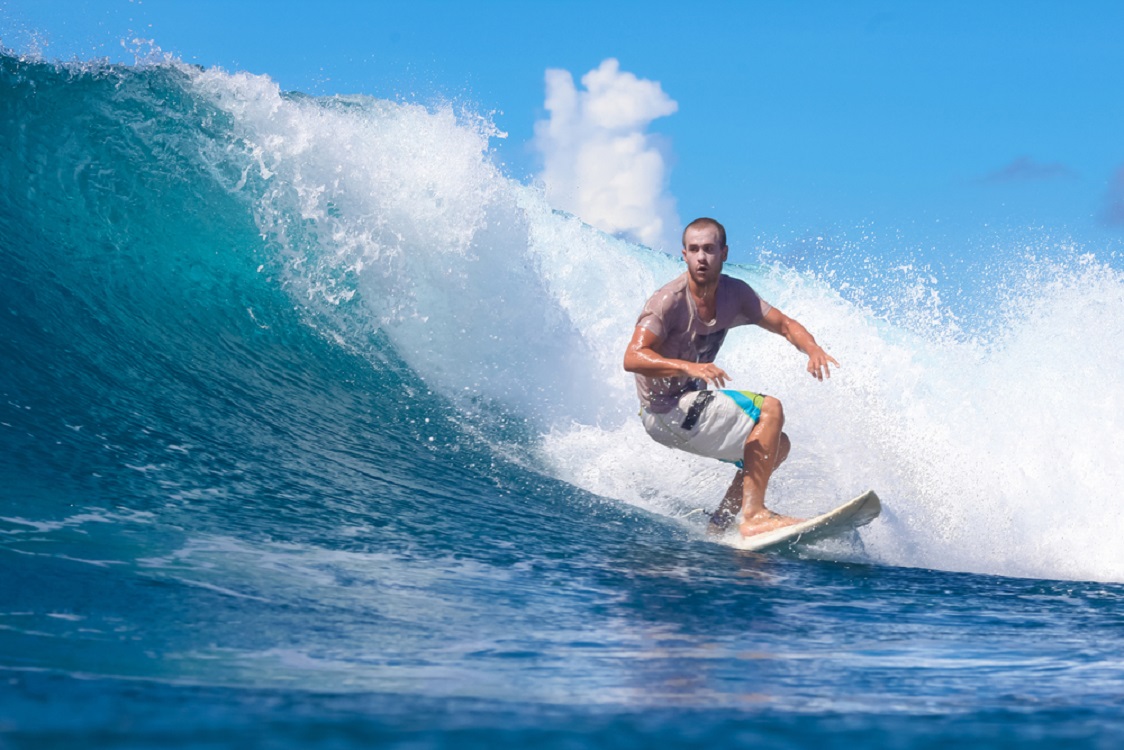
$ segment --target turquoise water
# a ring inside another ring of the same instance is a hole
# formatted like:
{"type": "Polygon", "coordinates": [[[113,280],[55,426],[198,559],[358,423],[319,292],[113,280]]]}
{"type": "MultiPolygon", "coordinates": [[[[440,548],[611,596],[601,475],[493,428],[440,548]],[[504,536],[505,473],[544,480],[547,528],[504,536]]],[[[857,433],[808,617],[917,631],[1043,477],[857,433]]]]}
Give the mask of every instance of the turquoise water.
{"type": "Polygon", "coordinates": [[[953,310],[948,284],[920,271],[843,264],[833,274],[768,262],[732,270],[812,328],[844,366],[828,385],[808,382],[789,350],[750,331],[732,332],[723,359],[737,381],[784,398],[795,452],[772,486],[778,509],[809,514],[873,486],[887,509],[857,540],[784,555],[746,554],[705,536],[700,508],[714,507],[730,470],[655,447],[642,433],[620,356],[643,298],[678,269],[670,259],[595,232],[504,175],[490,160],[490,125],[464,113],[368,99],[282,94],[269,79],[169,64],[134,68],[53,64],[0,56],[0,488],[0,742],[9,747],[410,747],[979,746],[1117,746],[1124,737],[1124,555],[1120,546],[1121,355],[1105,345],[1124,328],[1124,285],[1110,263],[1086,252],[1020,248],[996,259],[990,297],[953,310]]]}

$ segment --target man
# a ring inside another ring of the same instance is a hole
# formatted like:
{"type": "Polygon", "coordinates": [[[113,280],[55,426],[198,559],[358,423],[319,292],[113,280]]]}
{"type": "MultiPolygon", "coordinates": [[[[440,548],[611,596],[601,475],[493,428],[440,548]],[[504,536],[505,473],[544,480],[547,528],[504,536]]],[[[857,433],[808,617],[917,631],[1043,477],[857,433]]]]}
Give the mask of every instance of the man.
{"type": "Polygon", "coordinates": [[[645,304],[624,357],[624,369],[635,374],[645,430],[660,444],[737,464],[738,470],[717,511],[711,516],[711,532],[726,531],[741,510],[740,535],[749,536],[796,523],[801,519],[779,515],[765,508],[766,488],[773,471],[787,457],[791,442],[783,431],[783,408],[777,399],[745,391],[720,390],[731,377],[713,362],[729,328],[752,323],[785,338],[808,357],[807,371],[819,380],[830,376],[829,364],[839,365],[801,324],[765,302],[746,283],[720,273],[728,254],[724,227],[714,219],[698,218],[685,228],[682,239],[687,271],[656,292],[645,304]]]}

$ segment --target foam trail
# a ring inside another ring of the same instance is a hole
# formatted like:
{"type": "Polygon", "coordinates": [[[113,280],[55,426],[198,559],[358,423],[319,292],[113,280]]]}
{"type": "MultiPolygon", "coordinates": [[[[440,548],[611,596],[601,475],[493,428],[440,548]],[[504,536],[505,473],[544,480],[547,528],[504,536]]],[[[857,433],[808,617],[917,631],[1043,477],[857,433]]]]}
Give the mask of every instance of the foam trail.
{"type": "MultiPolygon", "coordinates": [[[[670,515],[713,505],[729,478],[729,468],[665,451],[639,428],[631,380],[619,363],[643,299],[681,269],[671,258],[602,234],[549,207],[539,193],[504,176],[489,157],[490,124],[445,106],[431,109],[364,98],[316,100],[282,95],[269,79],[211,71],[192,73],[194,86],[232,116],[240,143],[216,159],[245,159],[241,182],[230,189],[258,188],[257,223],[282,254],[286,284],[314,321],[348,346],[362,351],[372,330],[380,329],[431,387],[460,405],[470,423],[497,412],[530,425],[531,442],[518,447],[543,471],[588,490],[670,515]]],[[[872,487],[884,497],[886,517],[865,532],[868,553],[887,563],[1038,577],[1124,580],[1124,555],[1111,540],[1124,531],[1116,490],[1123,478],[1118,446],[1124,429],[1120,352],[1106,344],[1124,327],[1124,283],[1118,273],[1090,258],[1074,257],[1011,284],[998,332],[987,342],[949,333],[946,325],[915,325],[934,314],[933,298],[900,289],[893,321],[870,312],[856,288],[845,299],[832,284],[781,265],[730,270],[751,282],[768,300],[806,324],[843,366],[827,384],[807,378],[801,357],[781,340],[753,328],[732,332],[721,359],[734,384],[777,395],[784,401],[795,451],[771,487],[775,505],[786,513],[809,514],[872,487]]]]}

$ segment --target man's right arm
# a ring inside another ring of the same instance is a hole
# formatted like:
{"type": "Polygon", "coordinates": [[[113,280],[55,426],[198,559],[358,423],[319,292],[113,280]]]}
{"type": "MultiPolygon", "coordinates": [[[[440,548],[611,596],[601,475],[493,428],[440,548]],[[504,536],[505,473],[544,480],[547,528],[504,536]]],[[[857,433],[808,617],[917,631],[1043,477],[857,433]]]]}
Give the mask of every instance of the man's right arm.
{"type": "Polygon", "coordinates": [[[729,378],[728,374],[712,363],[698,363],[664,357],[653,349],[659,342],[657,335],[649,329],[642,326],[637,326],[625,353],[624,362],[624,370],[650,378],[683,376],[702,380],[718,388],[723,387],[729,378]]]}

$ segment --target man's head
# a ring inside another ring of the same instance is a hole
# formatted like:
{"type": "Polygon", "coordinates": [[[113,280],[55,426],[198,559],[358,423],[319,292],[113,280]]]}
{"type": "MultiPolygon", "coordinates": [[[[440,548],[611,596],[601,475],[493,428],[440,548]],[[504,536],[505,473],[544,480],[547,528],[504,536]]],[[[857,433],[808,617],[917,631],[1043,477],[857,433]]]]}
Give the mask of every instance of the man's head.
{"type": "Polygon", "coordinates": [[[709,218],[699,218],[687,225],[683,233],[683,257],[688,266],[688,273],[696,285],[707,287],[717,283],[728,252],[724,227],[718,222],[709,218]]]}
{"type": "Polygon", "coordinates": [[[682,238],[683,246],[686,247],[687,243],[687,232],[691,229],[709,225],[713,227],[718,233],[719,243],[722,247],[726,247],[726,232],[724,226],[716,220],[708,217],[701,217],[692,221],[685,227],[682,238]]]}

